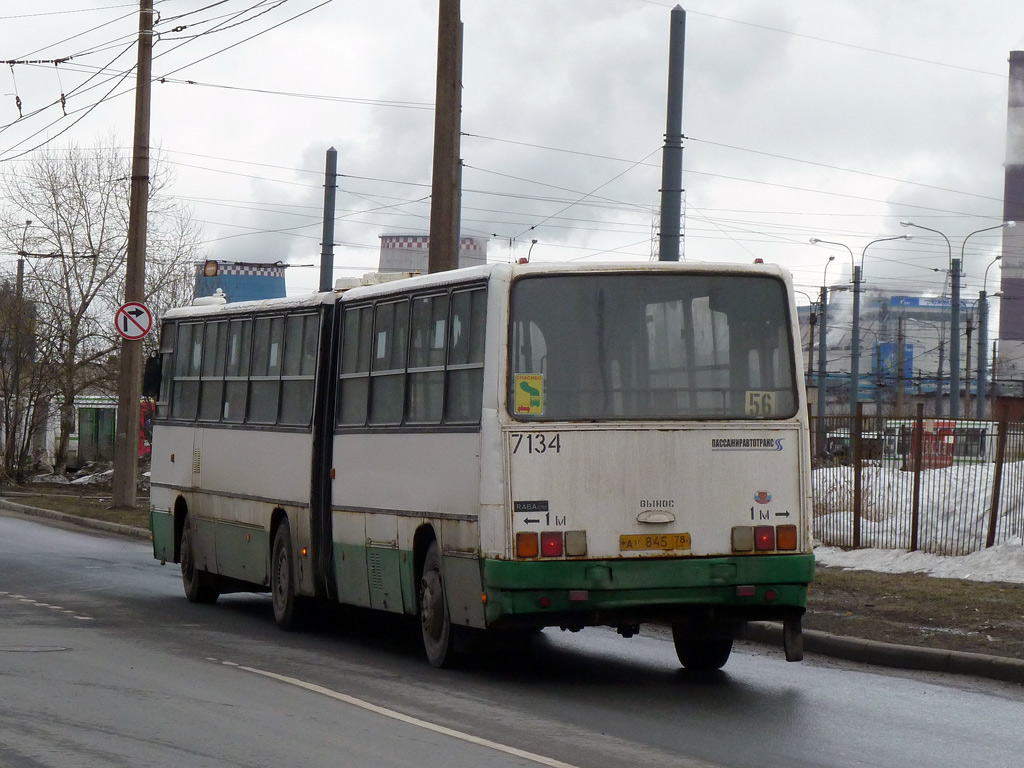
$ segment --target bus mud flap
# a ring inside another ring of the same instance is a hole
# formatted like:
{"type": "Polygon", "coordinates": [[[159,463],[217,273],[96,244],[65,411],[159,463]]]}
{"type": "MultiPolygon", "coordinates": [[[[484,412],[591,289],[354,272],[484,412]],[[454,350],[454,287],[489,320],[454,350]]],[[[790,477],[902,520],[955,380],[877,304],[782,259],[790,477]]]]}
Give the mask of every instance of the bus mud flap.
{"type": "Polygon", "coordinates": [[[783,643],[785,654],[786,662],[797,662],[803,660],[804,650],[801,617],[797,616],[783,620],[783,643]]]}

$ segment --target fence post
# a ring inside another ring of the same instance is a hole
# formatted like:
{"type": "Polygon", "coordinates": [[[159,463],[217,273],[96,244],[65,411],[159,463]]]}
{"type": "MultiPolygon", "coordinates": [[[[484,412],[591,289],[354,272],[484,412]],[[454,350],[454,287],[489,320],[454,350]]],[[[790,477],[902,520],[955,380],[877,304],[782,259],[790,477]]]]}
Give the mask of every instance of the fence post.
{"type": "Polygon", "coordinates": [[[1007,420],[1002,420],[998,423],[996,454],[988,530],[986,540],[986,548],[994,546],[999,504],[1001,493],[1001,482],[1007,436],[1007,420]]]}
{"type": "Polygon", "coordinates": [[[863,412],[864,402],[858,402],[853,427],[852,441],[854,482],[853,548],[860,548],[860,524],[862,501],[862,448],[863,412]]]}
{"type": "Polygon", "coordinates": [[[919,543],[920,509],[920,497],[921,475],[924,437],[923,432],[923,423],[924,403],[918,402],[916,408],[916,414],[914,430],[911,437],[912,462],[914,477],[913,486],[910,551],[917,551],[919,543]]]}

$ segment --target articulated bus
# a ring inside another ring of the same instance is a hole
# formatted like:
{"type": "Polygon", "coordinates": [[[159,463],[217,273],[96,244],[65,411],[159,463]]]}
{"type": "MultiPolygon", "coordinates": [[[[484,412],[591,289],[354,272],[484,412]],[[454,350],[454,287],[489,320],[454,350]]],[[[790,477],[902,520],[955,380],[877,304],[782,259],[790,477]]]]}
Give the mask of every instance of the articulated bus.
{"type": "Polygon", "coordinates": [[[150,519],[155,558],[180,564],[187,599],[211,603],[223,592],[269,591],[276,623],[287,630],[323,601],[417,616],[426,657],[434,666],[448,666],[457,654],[457,635],[485,630],[519,637],[544,627],[611,626],[628,638],[644,623],[670,625],[679,661],[688,668],[715,669],[725,664],[747,620],[781,621],[787,660],[802,657],[801,619],[812,574],[809,438],[791,279],[784,270],[771,266],[647,263],[591,266],[498,264],[393,280],[376,279],[308,297],[175,308],[163,317],[160,347],[146,380],[159,382],[153,440],[150,519]]]}

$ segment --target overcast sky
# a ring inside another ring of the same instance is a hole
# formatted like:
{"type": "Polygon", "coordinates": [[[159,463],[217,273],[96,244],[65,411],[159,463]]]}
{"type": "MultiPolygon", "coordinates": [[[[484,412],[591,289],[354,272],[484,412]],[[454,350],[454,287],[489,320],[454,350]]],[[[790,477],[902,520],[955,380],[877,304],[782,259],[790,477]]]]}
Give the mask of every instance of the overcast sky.
{"type": "MultiPolygon", "coordinates": [[[[942,292],[948,250],[940,236],[899,227],[901,218],[943,231],[957,256],[967,233],[1001,222],[1005,149],[1008,53],[1024,47],[1024,3],[1019,0],[693,0],[687,4],[684,104],[685,260],[781,263],[793,271],[799,289],[816,294],[830,253],[829,283],[849,280],[850,257],[844,248],[809,244],[812,237],[844,243],[857,255],[874,239],[912,233],[912,242],[875,243],[867,252],[865,281],[909,292],[942,292]]],[[[319,259],[325,149],[339,151],[337,274],[358,274],[376,268],[380,234],[428,231],[438,0],[157,0],[157,32],[152,102],[152,143],[177,176],[169,192],[190,202],[212,258],[315,264],[319,259]]],[[[463,0],[463,232],[489,237],[492,262],[525,255],[534,238],[533,260],[649,260],[656,248],[671,3],[656,0],[463,0]]],[[[138,4],[116,0],[0,0],[0,61],[73,57],[68,63],[0,66],[0,162],[17,163],[19,154],[47,140],[89,147],[113,129],[126,147],[131,146],[134,74],[116,85],[134,64],[138,4]],[[66,118],[58,102],[66,93],[66,118]]],[[[1000,241],[998,232],[973,236],[965,248],[965,295],[975,294],[1000,241]]],[[[289,269],[290,290],[314,289],[319,274],[314,266],[289,269]]]]}

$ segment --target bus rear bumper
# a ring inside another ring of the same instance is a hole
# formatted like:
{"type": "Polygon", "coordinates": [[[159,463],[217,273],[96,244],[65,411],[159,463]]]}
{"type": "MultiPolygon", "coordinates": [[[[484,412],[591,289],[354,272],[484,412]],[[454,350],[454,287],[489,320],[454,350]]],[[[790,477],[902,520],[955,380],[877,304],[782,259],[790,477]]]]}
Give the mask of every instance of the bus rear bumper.
{"type": "Polygon", "coordinates": [[[792,620],[804,614],[808,585],[814,578],[814,557],[807,554],[704,558],[662,558],[614,560],[527,561],[523,562],[489,559],[483,561],[486,624],[490,627],[560,626],[572,629],[593,625],[626,626],[657,621],[674,622],[713,616],[715,621],[738,623],[750,620],[792,620]]]}

